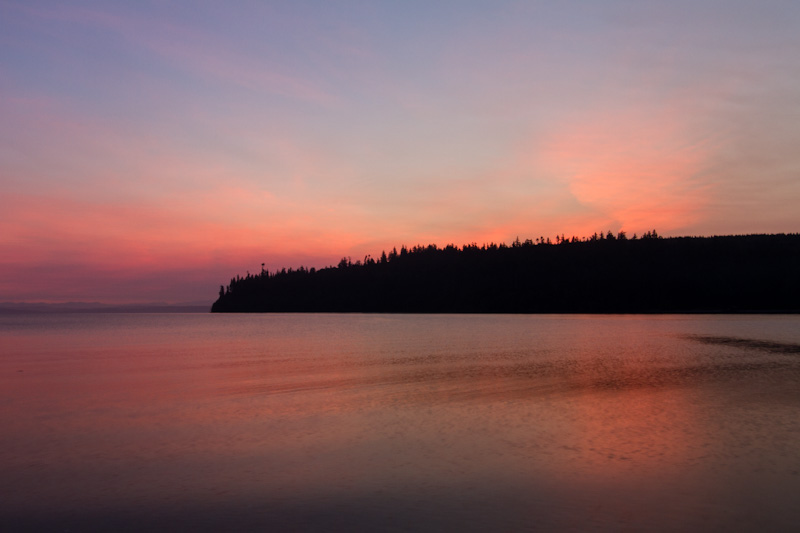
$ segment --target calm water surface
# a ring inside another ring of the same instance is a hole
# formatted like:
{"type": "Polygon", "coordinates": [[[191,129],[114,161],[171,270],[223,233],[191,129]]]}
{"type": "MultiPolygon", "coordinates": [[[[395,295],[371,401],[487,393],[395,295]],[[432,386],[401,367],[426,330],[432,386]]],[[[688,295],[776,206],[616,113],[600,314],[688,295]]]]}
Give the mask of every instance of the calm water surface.
{"type": "Polygon", "coordinates": [[[532,530],[738,530],[798,530],[800,516],[800,316],[331,315],[101,315],[0,315],[0,530],[532,530]]]}

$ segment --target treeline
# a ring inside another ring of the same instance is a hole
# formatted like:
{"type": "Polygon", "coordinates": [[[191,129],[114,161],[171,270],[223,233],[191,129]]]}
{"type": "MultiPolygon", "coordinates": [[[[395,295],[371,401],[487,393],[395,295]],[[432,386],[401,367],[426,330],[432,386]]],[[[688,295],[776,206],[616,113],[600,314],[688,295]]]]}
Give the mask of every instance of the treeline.
{"type": "Polygon", "coordinates": [[[228,286],[220,287],[220,298],[212,305],[212,312],[398,312],[429,313],[613,313],[702,312],[798,312],[800,308],[800,234],[662,238],[654,230],[641,236],[609,233],[583,238],[561,236],[501,244],[400,247],[373,259],[370,255],[355,261],[344,257],[336,267],[285,269],[275,272],[265,271],[234,278],[228,286]]]}

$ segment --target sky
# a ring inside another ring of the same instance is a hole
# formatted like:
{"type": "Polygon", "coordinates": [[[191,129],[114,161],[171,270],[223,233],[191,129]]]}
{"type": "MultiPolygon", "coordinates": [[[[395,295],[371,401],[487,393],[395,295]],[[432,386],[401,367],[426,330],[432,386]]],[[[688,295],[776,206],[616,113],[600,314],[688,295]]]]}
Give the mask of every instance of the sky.
{"type": "Polygon", "coordinates": [[[0,0],[0,301],[210,302],[232,276],[268,269],[328,266],[347,256],[358,259],[400,246],[502,242],[560,234],[583,236],[602,231],[638,233],[654,229],[664,236],[800,232],[800,3],[795,0],[323,1],[163,1],[111,2],[0,0]]]}

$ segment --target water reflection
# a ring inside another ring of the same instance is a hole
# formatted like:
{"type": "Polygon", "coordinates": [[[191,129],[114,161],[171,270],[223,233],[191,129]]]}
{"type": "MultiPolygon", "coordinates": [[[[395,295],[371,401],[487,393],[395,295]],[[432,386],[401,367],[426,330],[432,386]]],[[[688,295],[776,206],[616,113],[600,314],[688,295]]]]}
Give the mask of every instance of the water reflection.
{"type": "Polygon", "coordinates": [[[700,529],[787,528],[800,520],[792,498],[799,488],[800,360],[794,357],[798,318],[744,319],[653,317],[268,315],[235,316],[96,318],[94,324],[37,327],[0,329],[11,341],[0,348],[0,458],[3,524],[46,529],[267,529],[576,529],[700,529]],[[774,337],[734,337],[732,331],[768,331],[774,337]]]}

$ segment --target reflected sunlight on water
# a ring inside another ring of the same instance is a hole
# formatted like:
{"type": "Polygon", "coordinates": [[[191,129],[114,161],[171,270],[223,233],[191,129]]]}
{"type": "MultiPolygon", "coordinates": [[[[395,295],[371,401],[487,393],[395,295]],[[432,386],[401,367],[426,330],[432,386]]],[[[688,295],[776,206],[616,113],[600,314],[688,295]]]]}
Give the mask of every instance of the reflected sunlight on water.
{"type": "Polygon", "coordinates": [[[0,436],[0,529],[306,529],[599,529],[793,529],[800,521],[794,497],[800,487],[800,358],[800,318],[793,316],[188,315],[33,315],[0,318],[0,420],[5,431],[0,436]]]}

